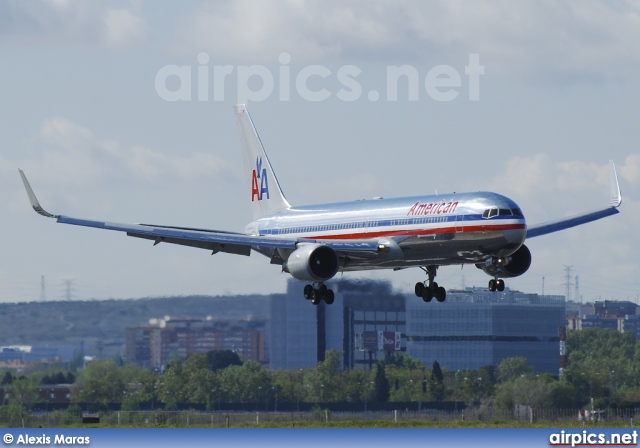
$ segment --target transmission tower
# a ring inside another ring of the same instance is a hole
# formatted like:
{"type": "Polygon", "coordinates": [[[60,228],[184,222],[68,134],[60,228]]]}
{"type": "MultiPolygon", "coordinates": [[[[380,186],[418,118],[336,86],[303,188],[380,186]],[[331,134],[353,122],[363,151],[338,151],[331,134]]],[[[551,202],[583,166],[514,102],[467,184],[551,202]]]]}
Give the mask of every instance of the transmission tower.
{"type": "Polygon", "coordinates": [[[74,287],[73,285],[76,280],[77,279],[64,279],[63,282],[65,290],[65,299],[69,302],[72,298],[74,287]]]}
{"type": "Polygon", "coordinates": [[[41,275],[41,282],[40,297],[40,301],[46,301],[45,284],[45,276],[43,275],[41,275]]]}
{"type": "Polygon", "coordinates": [[[579,277],[577,274],[575,277],[575,293],[574,291],[575,296],[575,300],[580,301],[581,304],[582,302],[582,300],[579,293],[579,277]]]}
{"type": "Polygon", "coordinates": [[[565,287],[566,285],[566,301],[570,301],[570,295],[572,283],[571,280],[571,271],[573,266],[571,265],[572,266],[563,265],[566,273],[565,276],[566,282],[565,287]]]}

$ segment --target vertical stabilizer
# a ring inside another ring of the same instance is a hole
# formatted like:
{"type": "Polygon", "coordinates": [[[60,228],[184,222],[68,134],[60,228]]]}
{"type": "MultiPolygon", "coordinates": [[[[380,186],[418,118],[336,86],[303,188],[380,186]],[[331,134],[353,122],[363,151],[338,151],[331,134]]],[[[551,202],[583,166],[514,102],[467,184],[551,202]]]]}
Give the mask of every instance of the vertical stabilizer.
{"type": "Polygon", "coordinates": [[[245,172],[249,185],[247,197],[250,197],[253,215],[254,219],[269,215],[288,209],[290,205],[284,196],[268,158],[245,105],[236,105],[236,111],[241,144],[245,166],[245,172]]]}

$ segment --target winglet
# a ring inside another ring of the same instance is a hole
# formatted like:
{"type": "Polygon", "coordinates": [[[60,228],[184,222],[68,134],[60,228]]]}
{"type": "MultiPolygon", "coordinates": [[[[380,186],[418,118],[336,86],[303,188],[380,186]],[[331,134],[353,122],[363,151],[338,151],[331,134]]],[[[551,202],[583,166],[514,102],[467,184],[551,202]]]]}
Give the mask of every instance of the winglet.
{"type": "Polygon", "coordinates": [[[32,206],[35,211],[39,214],[46,217],[54,218],[58,218],[58,215],[54,215],[49,213],[43,209],[40,205],[38,200],[33,191],[23,171],[19,169],[20,174],[27,193],[32,206]]]}
{"type": "Polygon", "coordinates": [[[619,207],[622,201],[621,194],[616,172],[615,166],[613,160],[610,160],[610,197],[609,204],[613,207],[619,207]]]}

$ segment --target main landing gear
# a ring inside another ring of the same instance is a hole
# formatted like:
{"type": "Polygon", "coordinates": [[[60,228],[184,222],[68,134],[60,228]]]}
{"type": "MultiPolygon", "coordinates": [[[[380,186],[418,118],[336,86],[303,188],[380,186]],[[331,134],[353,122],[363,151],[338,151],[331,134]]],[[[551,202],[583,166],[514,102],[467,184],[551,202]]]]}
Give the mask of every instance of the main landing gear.
{"type": "Polygon", "coordinates": [[[323,283],[319,283],[317,287],[314,287],[314,285],[310,284],[305,285],[304,290],[304,298],[311,301],[312,305],[318,305],[323,299],[327,305],[333,304],[335,299],[334,292],[330,289],[326,287],[323,283]]]}
{"type": "Polygon", "coordinates": [[[416,296],[421,297],[424,302],[430,302],[435,297],[438,302],[444,302],[446,299],[446,290],[434,281],[436,274],[437,266],[429,266],[422,269],[428,274],[428,284],[424,284],[427,282],[418,282],[415,286],[415,292],[416,296]]]}
{"type": "Polygon", "coordinates": [[[491,279],[488,284],[488,288],[491,292],[495,292],[496,290],[500,292],[504,291],[505,285],[504,280],[495,278],[497,279],[491,279]]]}

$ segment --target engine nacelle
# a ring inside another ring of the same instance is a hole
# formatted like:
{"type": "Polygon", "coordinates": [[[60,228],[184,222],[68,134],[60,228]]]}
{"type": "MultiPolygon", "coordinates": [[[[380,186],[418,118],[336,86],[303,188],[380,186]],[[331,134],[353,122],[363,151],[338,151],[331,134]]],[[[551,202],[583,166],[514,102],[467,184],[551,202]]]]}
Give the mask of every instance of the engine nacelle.
{"type": "Polygon", "coordinates": [[[337,272],[339,267],[339,257],[335,250],[328,246],[320,244],[306,244],[301,246],[291,253],[287,260],[283,264],[283,270],[289,273],[295,278],[301,280],[314,282],[330,280],[337,272]]]}
{"type": "Polygon", "coordinates": [[[486,262],[476,264],[476,267],[482,270],[488,275],[493,277],[508,278],[520,276],[526,272],[529,268],[532,260],[530,250],[523,244],[516,252],[507,257],[487,259],[486,262]]]}

